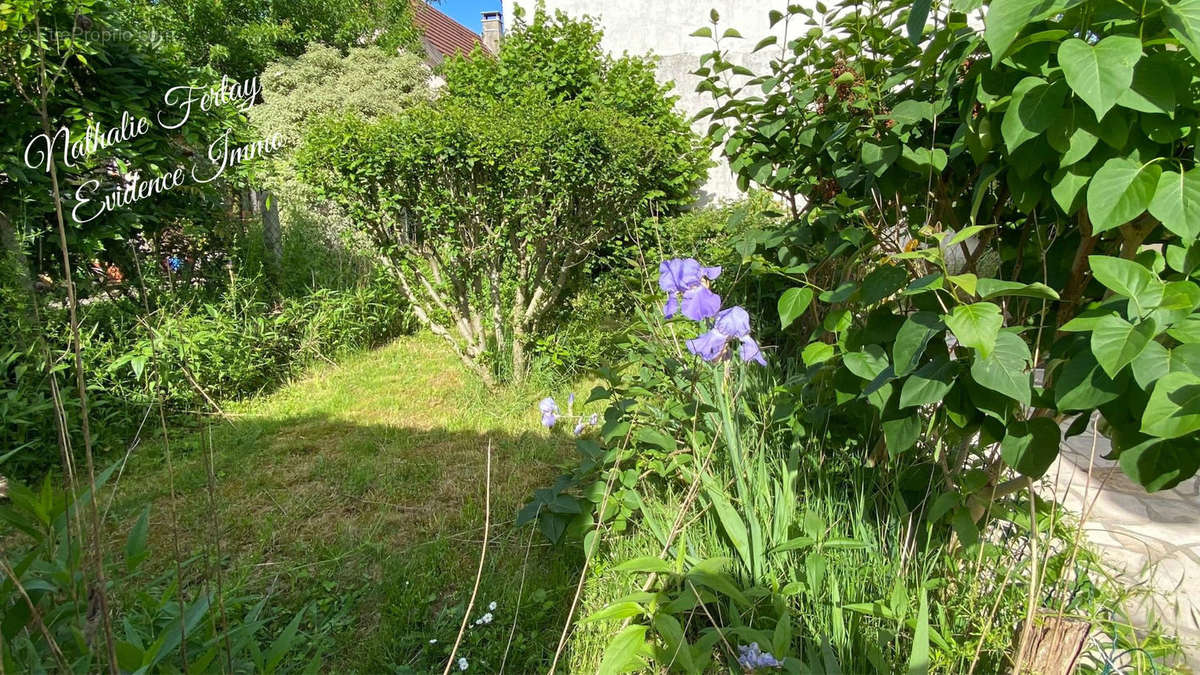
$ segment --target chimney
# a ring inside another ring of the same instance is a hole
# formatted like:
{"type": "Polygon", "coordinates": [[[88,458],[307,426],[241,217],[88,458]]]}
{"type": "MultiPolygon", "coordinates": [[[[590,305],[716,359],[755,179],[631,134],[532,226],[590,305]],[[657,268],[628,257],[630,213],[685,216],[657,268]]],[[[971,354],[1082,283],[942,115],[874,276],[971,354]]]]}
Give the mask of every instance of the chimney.
{"type": "Polygon", "coordinates": [[[502,15],[500,11],[486,11],[482,13],[482,42],[485,48],[493,54],[498,54],[500,47],[501,36],[502,32],[501,21],[502,15]]]}

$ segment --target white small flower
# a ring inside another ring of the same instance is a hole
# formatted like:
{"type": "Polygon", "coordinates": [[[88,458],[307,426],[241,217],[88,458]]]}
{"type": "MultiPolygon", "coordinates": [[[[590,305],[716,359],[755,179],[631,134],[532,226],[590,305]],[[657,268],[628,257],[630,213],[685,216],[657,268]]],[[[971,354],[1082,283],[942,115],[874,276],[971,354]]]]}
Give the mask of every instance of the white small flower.
{"type": "Polygon", "coordinates": [[[489,611],[493,611],[497,608],[497,603],[493,601],[489,604],[488,609],[489,611]]]}
{"type": "Polygon", "coordinates": [[[468,662],[466,658],[459,658],[458,663],[458,667],[460,671],[464,671],[468,669],[468,662]]]}
{"type": "Polygon", "coordinates": [[[431,639],[430,641],[429,639],[429,644],[435,644],[437,643],[437,639],[431,639]]]}

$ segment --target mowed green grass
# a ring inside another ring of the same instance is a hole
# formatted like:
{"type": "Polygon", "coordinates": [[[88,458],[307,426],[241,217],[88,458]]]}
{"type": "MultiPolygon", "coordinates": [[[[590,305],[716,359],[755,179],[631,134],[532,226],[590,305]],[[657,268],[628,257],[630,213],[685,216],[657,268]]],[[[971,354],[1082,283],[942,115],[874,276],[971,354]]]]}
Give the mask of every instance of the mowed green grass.
{"type": "MultiPolygon", "coordinates": [[[[303,608],[306,638],[296,654],[322,652],[326,670],[372,672],[441,671],[474,583],[483,538],[487,449],[491,445],[491,527],[480,590],[461,652],[475,672],[544,670],[554,650],[581,561],[570,549],[551,547],[528,527],[514,528],[515,514],[535,488],[548,484],[573,451],[569,437],[540,428],[535,404],[544,393],[529,387],[490,391],[469,374],[439,338],[424,333],[316,370],[267,397],[229,408],[229,422],[214,416],[209,423],[215,480],[210,508],[208,469],[199,431],[177,430],[172,434],[173,471],[169,471],[161,440],[147,442],[133,454],[116,487],[111,522],[130,524],[149,503],[154,560],[164,570],[171,562],[176,535],[185,558],[215,554],[213,534],[219,529],[226,590],[234,594],[269,594],[281,624],[303,608]],[[474,626],[494,601],[493,622],[474,626]],[[172,505],[180,527],[172,528],[172,505]],[[173,472],[175,500],[169,496],[173,472]]],[[[190,592],[200,592],[205,566],[192,563],[186,573],[190,592]]],[[[114,547],[124,534],[113,532],[114,547]]]]}

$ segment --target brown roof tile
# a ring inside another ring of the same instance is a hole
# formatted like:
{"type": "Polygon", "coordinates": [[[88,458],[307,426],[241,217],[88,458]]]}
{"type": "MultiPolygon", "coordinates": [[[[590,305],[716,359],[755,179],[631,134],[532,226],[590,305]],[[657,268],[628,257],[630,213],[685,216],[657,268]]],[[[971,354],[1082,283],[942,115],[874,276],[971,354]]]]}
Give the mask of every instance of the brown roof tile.
{"type": "Polygon", "coordinates": [[[480,35],[470,30],[423,0],[413,0],[414,22],[424,34],[427,45],[437,52],[440,57],[446,57],[459,53],[468,54],[477,46],[483,48],[480,35]]]}

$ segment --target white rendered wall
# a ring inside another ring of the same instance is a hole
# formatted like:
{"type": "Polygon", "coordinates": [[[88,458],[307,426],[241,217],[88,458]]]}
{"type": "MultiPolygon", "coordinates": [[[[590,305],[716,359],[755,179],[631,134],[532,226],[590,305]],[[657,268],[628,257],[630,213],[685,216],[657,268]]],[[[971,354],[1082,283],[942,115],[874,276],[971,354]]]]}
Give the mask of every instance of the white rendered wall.
{"type": "MultiPolygon", "coordinates": [[[[772,9],[785,10],[788,3],[783,0],[544,0],[547,11],[561,10],[573,17],[591,16],[604,31],[603,48],[614,54],[655,55],[658,59],[658,74],[660,81],[674,83],[680,111],[689,117],[714,103],[709,94],[694,91],[699,79],[689,73],[699,67],[700,56],[712,50],[712,40],[690,36],[698,28],[709,25],[711,8],[720,14],[720,31],[733,27],[740,32],[744,39],[729,41],[730,60],[761,73],[778,48],[768,48],[757,54],[751,53],[755,44],[773,31],[781,36],[782,22],[774,31],[770,30],[768,13],[772,9]]],[[[712,168],[699,196],[701,203],[736,199],[741,195],[733,175],[722,162],[712,168]]],[[[515,17],[513,4],[520,4],[530,15],[534,5],[533,0],[503,0],[504,31],[512,30],[515,17]]],[[[698,134],[705,134],[708,124],[702,120],[693,125],[698,134]]]]}

